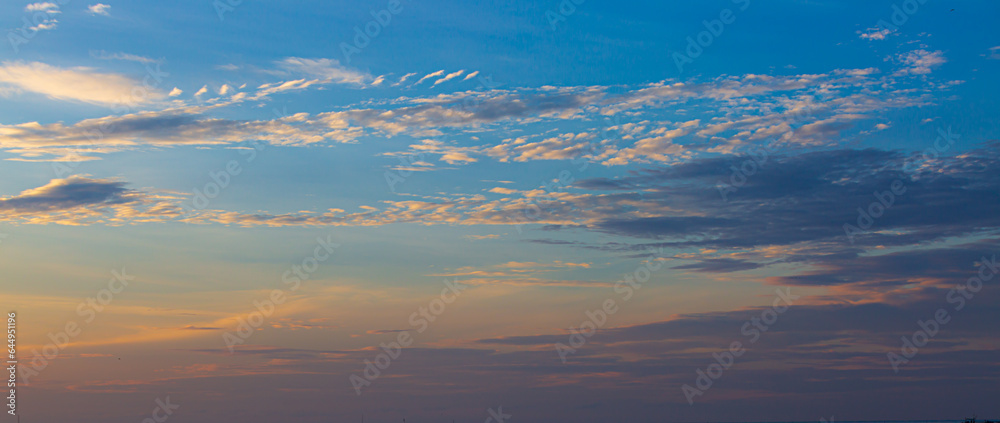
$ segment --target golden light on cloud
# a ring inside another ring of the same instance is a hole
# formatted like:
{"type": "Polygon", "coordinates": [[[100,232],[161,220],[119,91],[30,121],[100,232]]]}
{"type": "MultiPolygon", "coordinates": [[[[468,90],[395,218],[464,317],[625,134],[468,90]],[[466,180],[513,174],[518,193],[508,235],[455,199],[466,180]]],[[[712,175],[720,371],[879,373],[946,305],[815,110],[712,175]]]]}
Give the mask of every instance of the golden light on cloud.
{"type": "Polygon", "coordinates": [[[38,62],[5,61],[0,64],[0,83],[21,91],[39,94],[52,99],[74,101],[103,105],[140,104],[161,99],[165,96],[156,88],[156,81],[166,75],[161,72],[149,75],[142,81],[136,80],[117,74],[99,72],[92,68],[84,67],[62,68],[38,62]]]}

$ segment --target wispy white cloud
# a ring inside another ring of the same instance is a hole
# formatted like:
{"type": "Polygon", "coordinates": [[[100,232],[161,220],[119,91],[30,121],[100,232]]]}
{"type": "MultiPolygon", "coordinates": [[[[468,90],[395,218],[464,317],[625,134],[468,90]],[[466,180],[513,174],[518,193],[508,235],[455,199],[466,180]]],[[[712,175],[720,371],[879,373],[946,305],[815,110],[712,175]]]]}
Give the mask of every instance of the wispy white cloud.
{"type": "Polygon", "coordinates": [[[295,57],[289,57],[276,62],[280,70],[265,70],[261,72],[282,76],[301,77],[296,79],[261,84],[257,89],[257,93],[247,98],[254,100],[259,100],[278,93],[285,92],[303,90],[310,87],[328,84],[339,84],[360,87],[382,83],[369,74],[342,66],[336,59],[311,59],[295,57]]]}
{"type": "Polygon", "coordinates": [[[38,2],[34,3],[27,4],[24,10],[27,12],[35,12],[60,13],[59,6],[54,3],[50,2],[38,2]]]}
{"type": "MultiPolygon", "coordinates": [[[[352,143],[365,136],[389,137],[409,136],[422,141],[409,144],[407,151],[383,152],[387,155],[427,153],[451,165],[474,163],[489,157],[501,161],[580,159],[607,165],[683,161],[707,153],[732,153],[769,139],[785,145],[816,146],[837,144],[842,131],[850,129],[856,121],[870,117],[874,112],[926,104],[925,89],[893,91],[898,74],[883,75],[874,69],[845,69],[823,74],[778,76],[756,75],[734,76],[696,83],[665,81],[611,92],[608,87],[549,87],[457,92],[426,97],[402,97],[383,101],[379,107],[349,105],[334,111],[269,120],[248,122],[211,118],[206,112],[242,102],[261,100],[274,93],[299,90],[322,84],[324,80],[307,78],[264,84],[248,92],[235,93],[229,84],[212,89],[227,96],[201,101],[196,105],[185,105],[178,98],[169,104],[170,110],[88,120],[71,125],[30,123],[0,126],[2,148],[27,160],[66,160],[68,147],[86,145],[86,134],[100,124],[114,124],[117,129],[104,137],[101,144],[88,151],[97,154],[144,145],[222,145],[260,138],[279,144],[352,143]],[[593,126],[562,135],[552,136],[553,128],[536,135],[528,133],[511,138],[508,131],[529,123],[576,121],[593,126]],[[445,132],[468,134],[470,140],[480,141],[474,134],[497,131],[502,142],[474,145],[428,140],[445,132]],[[664,119],[656,112],[666,106],[705,116],[700,119],[664,119]],[[630,116],[631,123],[599,122],[608,116],[630,116]],[[619,134],[612,140],[601,134],[610,129],[619,134]]],[[[207,84],[194,94],[195,101],[209,92],[207,84]]],[[[179,89],[170,91],[170,96],[180,95],[179,89]]]]}
{"type": "Polygon", "coordinates": [[[30,26],[29,30],[33,31],[52,30],[56,28],[59,21],[53,16],[62,12],[57,4],[50,2],[37,2],[26,5],[24,10],[27,12],[34,12],[37,14],[32,17],[34,25],[30,26]],[[39,13],[45,13],[40,15],[39,13]]]}
{"type": "Polygon", "coordinates": [[[459,71],[451,73],[433,83],[432,86],[433,87],[437,85],[448,81],[460,76],[464,73],[464,70],[459,70],[459,71]]]}
{"type": "Polygon", "coordinates": [[[110,11],[111,6],[106,4],[100,3],[88,6],[88,13],[93,15],[97,15],[110,16],[109,9],[110,11]]]}
{"type": "Polygon", "coordinates": [[[226,145],[253,139],[277,145],[304,145],[323,141],[330,130],[324,126],[307,120],[304,115],[293,115],[273,120],[255,121],[241,121],[209,118],[202,115],[214,105],[180,110],[172,109],[161,112],[147,112],[85,120],[72,125],[65,125],[61,123],[42,124],[32,122],[16,125],[0,125],[0,145],[6,150],[33,160],[40,160],[48,156],[55,161],[81,160],[83,155],[90,153],[105,153],[143,146],[202,145],[226,145]]]}
{"type": "Polygon", "coordinates": [[[899,70],[896,74],[903,75],[909,74],[918,75],[925,75],[931,73],[933,69],[947,62],[942,51],[930,51],[920,49],[896,55],[894,58],[903,64],[907,67],[899,70]]]}
{"type": "Polygon", "coordinates": [[[50,30],[57,28],[58,21],[54,19],[47,19],[42,22],[29,28],[30,31],[50,30]]]}
{"type": "Polygon", "coordinates": [[[125,103],[146,102],[164,97],[159,91],[145,87],[139,82],[118,74],[102,73],[86,67],[62,68],[36,62],[18,62],[0,62],[0,83],[25,91],[41,94],[53,99],[77,101],[95,104],[110,105],[125,103]],[[132,95],[133,89],[140,90],[146,94],[142,99],[132,95]]]}
{"type": "Polygon", "coordinates": [[[595,134],[585,132],[576,134],[569,133],[535,142],[527,142],[525,138],[508,139],[497,145],[488,149],[486,153],[504,162],[511,160],[516,161],[543,160],[566,160],[584,156],[588,151],[592,140],[596,138],[595,134]]]}
{"type": "Polygon", "coordinates": [[[100,51],[92,51],[90,53],[91,57],[103,60],[114,60],[131,61],[148,64],[155,63],[162,63],[162,59],[154,59],[142,56],[120,52],[114,53],[110,53],[102,50],[100,51]]]}
{"type": "Polygon", "coordinates": [[[986,57],[989,59],[996,60],[1000,60],[1000,46],[997,46],[989,48],[989,55],[986,57]]]}
{"type": "Polygon", "coordinates": [[[397,86],[403,84],[406,80],[415,75],[417,74],[415,73],[408,73],[404,75],[403,75],[398,82],[394,83],[393,86],[397,86]]]}
{"type": "Polygon", "coordinates": [[[280,82],[263,84],[257,87],[258,90],[253,99],[260,99],[281,92],[302,90],[314,85],[322,84],[322,81],[314,79],[297,79],[299,80],[284,81],[280,82]]]}
{"type": "Polygon", "coordinates": [[[863,32],[859,32],[859,36],[861,39],[874,40],[884,40],[894,32],[887,28],[870,28],[863,32]]]}
{"type": "Polygon", "coordinates": [[[410,146],[412,150],[424,153],[436,154],[440,155],[440,160],[450,164],[460,164],[476,162],[478,160],[468,155],[476,151],[476,147],[458,147],[449,145],[437,140],[426,139],[421,141],[419,144],[415,144],[410,146]]]}
{"type": "Polygon", "coordinates": [[[304,75],[319,79],[323,83],[328,83],[362,85],[373,79],[369,74],[348,68],[340,64],[339,61],[332,59],[311,59],[295,57],[288,57],[278,62],[279,66],[290,72],[304,75]]]}
{"type": "Polygon", "coordinates": [[[415,83],[412,85],[418,85],[428,79],[443,75],[444,74],[444,70],[441,70],[428,74],[421,78],[415,83]]]}

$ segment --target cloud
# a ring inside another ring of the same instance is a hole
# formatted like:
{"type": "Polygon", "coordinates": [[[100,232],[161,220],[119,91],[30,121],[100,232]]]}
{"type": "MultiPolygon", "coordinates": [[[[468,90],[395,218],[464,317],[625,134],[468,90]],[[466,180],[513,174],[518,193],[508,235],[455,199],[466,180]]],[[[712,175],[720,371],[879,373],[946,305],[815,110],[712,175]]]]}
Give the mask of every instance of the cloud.
{"type": "Polygon", "coordinates": [[[61,68],[37,62],[5,62],[0,63],[0,84],[5,84],[21,90],[41,94],[52,99],[67,100],[103,105],[150,101],[163,97],[162,93],[153,89],[148,89],[138,82],[117,74],[100,73],[91,68],[80,67],[72,68],[61,68]],[[141,98],[133,96],[133,89],[148,94],[141,98]]]}
{"type": "Polygon", "coordinates": [[[843,256],[833,257],[820,263],[815,269],[794,275],[768,277],[769,281],[774,284],[798,286],[831,286],[858,285],[870,288],[878,288],[883,293],[898,290],[902,291],[915,286],[930,288],[946,289],[958,282],[967,279],[960,276],[971,275],[978,270],[975,264],[981,261],[984,256],[988,259],[996,254],[1000,247],[996,240],[985,240],[945,247],[932,247],[920,249],[911,249],[880,254],[847,258],[843,256]]]}
{"type": "Polygon", "coordinates": [[[33,158],[51,154],[56,161],[77,160],[89,153],[105,153],[142,145],[156,146],[230,144],[252,139],[273,143],[277,145],[308,144],[324,140],[325,129],[307,121],[300,114],[267,121],[240,121],[210,118],[199,113],[205,109],[196,108],[188,110],[169,110],[165,112],[147,112],[85,120],[72,125],[27,123],[18,125],[0,125],[0,145],[12,152],[33,158]]]}
{"type": "Polygon", "coordinates": [[[428,79],[439,76],[444,74],[444,69],[428,74],[421,78],[415,83],[412,85],[418,85],[428,79]]]}
{"type": "Polygon", "coordinates": [[[256,95],[252,99],[256,100],[265,98],[265,97],[282,92],[302,90],[314,85],[318,85],[324,83],[320,80],[314,79],[297,79],[299,80],[284,81],[280,82],[263,84],[257,87],[258,91],[256,95]]]}
{"type": "Polygon", "coordinates": [[[126,182],[115,179],[92,178],[87,176],[70,176],[63,179],[55,179],[40,187],[26,190],[15,196],[0,199],[0,212],[3,220],[31,224],[88,225],[100,223],[112,225],[131,224],[147,222],[163,222],[179,218],[183,212],[176,196],[158,194],[126,188],[126,182]]]}
{"type": "Polygon", "coordinates": [[[884,28],[881,29],[877,28],[869,28],[867,31],[858,33],[861,39],[874,40],[885,40],[889,35],[893,33],[892,29],[884,28]]]}
{"type": "Polygon", "coordinates": [[[604,87],[545,87],[541,89],[496,90],[447,94],[421,99],[405,99],[395,108],[332,112],[322,116],[338,126],[359,125],[385,135],[418,134],[432,128],[457,128],[470,132],[482,132],[490,128],[511,128],[513,124],[573,120],[600,123],[600,117],[627,115],[637,122],[608,124],[593,127],[594,133],[601,133],[599,141],[591,144],[553,139],[530,143],[531,137],[516,137],[526,145],[507,144],[510,138],[498,145],[481,149],[478,154],[490,155],[500,160],[527,160],[568,158],[595,147],[583,158],[609,165],[624,165],[646,162],[671,162],[687,160],[704,153],[730,153],[767,139],[778,145],[820,146],[840,143],[844,132],[853,129],[856,121],[875,117],[874,112],[926,104],[925,89],[893,93],[886,100],[885,83],[897,76],[881,76],[876,69],[844,69],[825,75],[798,75],[783,77],[752,75],[722,78],[704,83],[655,83],[613,94],[604,87]],[[655,111],[667,107],[684,107],[687,112],[708,115],[705,119],[673,121],[658,118],[655,111]],[[607,139],[605,132],[619,133],[618,139],[607,139]],[[655,126],[637,116],[658,121],[655,126]]]}
{"type": "Polygon", "coordinates": [[[993,60],[1000,60],[1000,46],[997,46],[989,48],[989,54],[986,58],[993,60]]]}
{"type": "MultiPolygon", "coordinates": [[[[901,153],[869,149],[821,151],[792,156],[768,155],[766,165],[724,202],[716,185],[730,174],[730,166],[747,159],[737,156],[694,160],[658,169],[649,169],[629,177],[590,179],[577,182],[571,191],[557,192],[495,188],[489,193],[501,196],[493,199],[480,195],[439,196],[425,200],[387,201],[384,206],[350,214],[338,209],[322,213],[250,214],[227,211],[208,212],[191,217],[190,222],[275,226],[378,225],[397,223],[484,225],[563,225],[653,241],[661,247],[735,250],[753,247],[795,248],[784,253],[784,261],[816,260],[827,255],[853,255],[877,245],[907,245],[958,236],[971,236],[1000,226],[993,210],[1000,207],[982,193],[1000,189],[1000,182],[991,176],[1000,166],[997,154],[985,148],[958,158],[941,158],[930,161],[901,153]],[[855,236],[855,245],[849,244],[842,225],[857,221],[857,207],[864,207],[873,201],[872,192],[884,192],[898,178],[909,189],[877,223],[877,230],[855,236]],[[535,206],[544,212],[526,220],[523,212],[535,206]],[[775,226],[761,226],[758,222],[784,222],[775,226]],[[604,191],[596,195],[586,190],[604,191]],[[794,199],[795,209],[787,206],[794,199]]],[[[308,133],[309,122],[294,116],[278,122],[244,122],[202,118],[196,115],[164,115],[145,113],[113,120],[116,131],[104,137],[109,149],[139,141],[166,144],[229,142],[264,133],[278,143],[297,135],[305,143],[323,139],[321,133],[308,133]],[[169,136],[159,133],[164,127],[176,132],[169,136]]],[[[38,125],[2,127],[4,145],[16,142],[47,145],[49,149],[75,142],[87,142],[86,132],[107,122],[93,119],[74,126],[75,138],[59,138],[52,134],[69,132],[67,127],[38,125]]],[[[691,270],[754,268],[752,257],[724,257],[717,254],[699,259],[738,259],[742,261],[703,261],[702,265],[682,267],[691,270]]],[[[436,154],[463,153],[462,147],[450,147],[440,141],[426,140],[414,147],[436,154]]],[[[452,155],[452,161],[466,160],[452,155]]]]}
{"type": "Polygon", "coordinates": [[[110,11],[111,6],[106,4],[100,3],[88,6],[88,13],[93,15],[97,15],[110,16],[109,9],[110,11]]]}
{"type": "Polygon", "coordinates": [[[631,146],[611,153],[611,157],[605,161],[605,164],[614,165],[621,165],[637,161],[650,160],[664,162],[672,162],[691,157],[690,149],[675,142],[675,139],[691,134],[699,127],[700,119],[678,123],[674,129],[663,128],[651,134],[655,136],[640,139],[631,146]]]}
{"type": "MultiPolygon", "coordinates": [[[[406,136],[425,140],[428,136],[492,133],[505,140],[495,145],[409,144],[409,152],[429,152],[450,164],[473,163],[487,156],[502,161],[560,160],[569,158],[609,165],[630,165],[638,163],[672,163],[688,161],[705,154],[730,154],[767,141],[774,146],[830,146],[842,142],[845,132],[854,130],[857,121],[874,118],[886,110],[929,104],[927,87],[886,91],[905,75],[881,75],[875,69],[844,69],[825,74],[795,75],[778,77],[759,75],[725,77],[698,83],[660,82],[612,91],[607,87],[551,87],[467,91],[423,97],[403,97],[340,107],[338,111],[296,115],[296,121],[272,122],[290,138],[285,142],[300,145],[321,142],[354,142],[365,136],[387,137],[406,136]],[[512,139],[509,131],[523,131],[524,125],[552,127],[560,122],[578,122],[587,126],[577,133],[539,138],[529,133],[512,139]],[[663,117],[664,109],[679,108],[700,118],[677,120],[663,117]]],[[[107,146],[176,144],[193,135],[187,143],[225,144],[256,136],[245,129],[266,126],[263,122],[243,124],[222,119],[210,123],[206,112],[242,102],[262,100],[273,94],[301,90],[327,83],[335,75],[326,71],[334,66],[332,61],[291,58],[284,61],[290,69],[299,69],[308,74],[300,79],[261,84],[253,93],[237,93],[230,97],[199,101],[199,106],[185,106],[175,99],[169,112],[156,113],[156,119],[171,119],[185,115],[200,116],[200,125],[211,125],[192,132],[194,126],[160,127],[154,132],[113,135],[114,141],[102,141],[107,146]]],[[[80,145],[82,124],[33,126],[28,123],[7,126],[3,148],[25,156],[25,160],[37,160],[61,145],[80,145]],[[42,131],[58,142],[37,138],[42,131]]],[[[209,91],[207,85],[194,92],[196,101],[209,91]]],[[[233,91],[227,84],[217,90],[228,94],[233,91]]],[[[51,90],[54,86],[38,83],[39,89],[51,90]]],[[[384,155],[400,155],[408,152],[389,152],[384,155]]],[[[345,80],[357,81],[361,76],[355,75],[345,80]]]]}
{"type": "Polygon", "coordinates": [[[681,241],[682,245],[725,248],[792,244],[804,241],[846,241],[842,224],[857,221],[857,207],[867,207],[874,199],[871,193],[886,191],[895,179],[902,181],[909,189],[877,223],[880,230],[900,231],[898,235],[872,232],[859,239],[860,245],[892,244],[930,241],[941,237],[972,233],[1000,224],[1000,220],[988,217],[994,202],[981,197],[982,190],[1000,182],[987,175],[990,169],[1000,167],[997,155],[985,149],[961,158],[947,158],[921,165],[920,157],[894,152],[869,149],[865,150],[831,150],[791,156],[768,155],[760,169],[724,201],[720,193],[720,180],[728,180],[733,163],[739,164],[748,158],[732,157],[696,160],[622,178],[580,180],[578,187],[596,190],[643,191],[646,199],[676,213],[634,219],[611,218],[596,225],[603,230],[640,237],[666,239],[705,236],[701,241],[681,241]],[[749,222],[783,222],[780,226],[762,228],[749,222]],[[795,198],[794,209],[787,207],[785,201],[795,198]],[[961,212],[944,212],[958,206],[961,212]],[[972,163],[981,168],[972,171],[972,163]]]}
{"type": "Polygon", "coordinates": [[[426,139],[417,144],[410,145],[410,149],[421,154],[436,154],[440,155],[439,160],[444,161],[450,164],[462,163],[462,164],[475,162],[478,160],[468,155],[477,151],[475,147],[460,147],[449,145],[441,141],[429,139],[426,139]]]}
{"type": "Polygon", "coordinates": [[[275,62],[282,70],[265,72],[281,75],[299,76],[303,78],[262,84],[257,89],[257,93],[249,97],[250,100],[260,100],[277,93],[303,90],[312,86],[319,86],[327,84],[338,84],[361,87],[379,85],[381,81],[376,84],[377,79],[368,74],[342,66],[337,60],[329,59],[310,59],[294,57],[289,57],[282,60],[275,62]]]}
{"type": "MultiPolygon", "coordinates": [[[[952,239],[982,239],[1000,230],[1000,199],[991,193],[1000,190],[1000,156],[992,145],[951,157],[929,158],[916,154],[876,150],[833,150],[789,155],[768,154],[759,169],[723,200],[721,180],[728,181],[732,166],[740,166],[748,157],[702,159],[634,173],[629,177],[588,179],[578,182],[575,187],[601,192],[642,193],[642,207],[629,215],[572,219],[592,230],[650,241],[628,246],[615,246],[607,249],[624,251],[654,247],[678,250],[704,249],[702,253],[678,254],[674,259],[692,261],[674,269],[722,273],[789,264],[817,266],[798,275],[772,278],[772,283],[817,286],[850,286],[854,290],[909,286],[924,274],[923,280],[943,284],[945,271],[924,271],[919,262],[935,265],[929,254],[956,260],[984,247],[970,248],[953,254],[924,247],[952,239]],[[877,206],[870,228],[848,236],[846,225],[862,225],[859,210],[873,210],[872,204],[885,204],[892,184],[901,184],[905,192],[892,195],[891,207],[877,206]],[[897,252],[882,253],[888,247],[897,252]],[[876,193],[886,200],[879,203],[876,193]],[[901,270],[908,265],[913,271],[901,270]]],[[[590,207],[598,198],[579,197],[575,202],[578,208],[590,207]]]]}
{"type": "MultiPolygon", "coordinates": [[[[774,155],[725,202],[714,185],[744,158],[738,156],[704,159],[637,171],[626,177],[585,179],[561,191],[525,190],[498,187],[480,195],[444,194],[403,201],[383,201],[380,207],[362,206],[355,213],[333,208],[323,212],[272,213],[207,210],[182,215],[182,197],[127,190],[121,181],[75,177],[58,180],[0,201],[3,221],[39,224],[119,224],[172,221],[243,226],[378,226],[403,223],[430,225],[549,225],[547,231],[588,230],[632,240],[599,245],[555,241],[551,243],[630,254],[654,248],[679,252],[666,258],[682,262],[672,269],[719,275],[771,267],[795,270],[767,279],[768,283],[837,289],[839,294],[875,302],[916,289],[942,290],[955,281],[949,277],[979,259],[980,252],[996,251],[1000,246],[988,237],[1000,230],[1000,177],[1000,150],[993,146],[931,161],[899,152],[875,150],[834,150],[788,155],[774,155]],[[843,226],[858,221],[858,209],[878,201],[872,194],[884,192],[898,179],[906,188],[865,232],[855,235],[855,243],[849,242],[843,226]],[[947,239],[983,240],[948,245],[947,239]],[[537,210],[529,219],[526,210],[537,210]]],[[[588,268],[590,263],[556,262],[510,262],[487,266],[455,268],[439,274],[472,278],[472,284],[526,286],[605,286],[607,281],[541,277],[543,273],[588,268]]]]}
{"type": "Polygon", "coordinates": [[[340,64],[339,61],[332,59],[312,59],[293,57],[289,57],[277,62],[279,66],[290,72],[305,75],[319,79],[321,83],[329,83],[355,85],[363,85],[367,82],[373,79],[369,74],[350,69],[340,64]]]}
{"type": "Polygon", "coordinates": [[[451,73],[440,79],[439,79],[432,84],[432,88],[433,87],[437,85],[448,81],[458,77],[462,75],[464,72],[464,70],[459,70],[459,71],[451,73]]]}
{"type": "Polygon", "coordinates": [[[742,271],[750,270],[762,267],[760,264],[737,259],[722,258],[720,259],[706,259],[693,264],[681,265],[672,267],[673,269],[694,270],[699,272],[722,273],[742,271]]]}
{"type": "Polygon", "coordinates": [[[463,163],[467,163],[476,162],[477,159],[470,157],[468,154],[460,152],[450,152],[442,155],[440,159],[441,161],[445,161],[449,164],[463,163]]]}
{"type": "Polygon", "coordinates": [[[100,51],[92,51],[90,53],[91,57],[103,60],[113,60],[132,61],[145,64],[162,63],[164,59],[154,59],[142,56],[120,52],[114,53],[110,53],[102,50],[100,51]]]}
{"type": "Polygon", "coordinates": [[[364,333],[370,335],[374,334],[377,335],[395,333],[406,332],[409,330],[407,329],[382,329],[380,330],[369,330],[364,333]]]}
{"type": "Polygon", "coordinates": [[[0,199],[0,210],[10,213],[17,214],[40,212],[48,212],[56,210],[67,210],[85,206],[123,204],[134,200],[129,191],[124,188],[124,183],[119,181],[103,179],[93,179],[80,176],[73,176],[65,179],[56,179],[41,187],[27,190],[16,196],[0,199]]]}
{"type": "Polygon", "coordinates": [[[35,12],[36,14],[32,17],[34,25],[27,28],[32,32],[44,30],[52,30],[57,27],[58,21],[54,16],[61,13],[59,6],[51,2],[40,2],[36,3],[31,3],[25,6],[24,12],[35,12]],[[39,14],[44,12],[44,16],[39,14]]]}
{"type": "Polygon", "coordinates": [[[937,67],[947,62],[942,51],[930,51],[919,49],[910,52],[898,54],[895,59],[902,63],[907,67],[898,71],[899,74],[925,75],[931,73],[933,68],[937,67]]]}
{"type": "MultiPolygon", "coordinates": [[[[432,274],[427,276],[445,277],[460,276],[483,277],[483,276],[496,277],[511,277],[515,276],[519,278],[528,275],[551,272],[560,270],[580,268],[591,268],[591,263],[577,263],[558,261],[554,261],[550,263],[528,262],[520,262],[512,261],[493,265],[480,267],[471,266],[459,268],[449,272],[432,274]]],[[[497,235],[474,238],[472,239],[485,239],[498,237],[497,235]]]]}
{"type": "Polygon", "coordinates": [[[168,94],[169,97],[175,97],[180,95],[184,92],[175,86],[168,94]]]}
{"type": "Polygon", "coordinates": [[[51,30],[56,28],[58,21],[54,19],[46,19],[36,25],[29,28],[29,30],[33,31],[46,30],[51,30]]]}
{"type": "Polygon", "coordinates": [[[417,74],[415,73],[407,73],[400,78],[398,82],[394,83],[393,86],[397,86],[403,84],[406,80],[415,75],[417,74]]]}
{"type": "Polygon", "coordinates": [[[566,160],[581,157],[592,151],[592,140],[596,137],[595,134],[585,132],[576,134],[569,133],[549,138],[536,142],[527,142],[522,138],[504,140],[502,143],[488,149],[487,153],[503,162],[510,160],[520,162],[532,160],[566,160]]]}
{"type": "Polygon", "coordinates": [[[35,12],[60,13],[59,6],[54,3],[50,2],[39,2],[35,3],[31,3],[25,6],[24,10],[27,12],[35,12]]]}

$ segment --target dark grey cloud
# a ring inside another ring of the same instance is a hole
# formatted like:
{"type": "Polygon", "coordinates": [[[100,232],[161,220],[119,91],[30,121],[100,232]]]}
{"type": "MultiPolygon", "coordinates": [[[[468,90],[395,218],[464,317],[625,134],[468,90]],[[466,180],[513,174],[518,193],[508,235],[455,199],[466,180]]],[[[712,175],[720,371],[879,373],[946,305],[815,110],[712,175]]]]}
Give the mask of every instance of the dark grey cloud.
{"type": "Polygon", "coordinates": [[[65,179],[53,180],[44,186],[22,192],[20,195],[0,200],[0,211],[4,211],[20,213],[35,212],[42,212],[72,209],[81,206],[110,205],[127,203],[137,200],[131,191],[125,188],[125,183],[120,181],[73,176],[65,179]]]}
{"type": "Polygon", "coordinates": [[[697,263],[675,266],[671,268],[676,269],[694,270],[700,272],[720,273],[750,270],[762,267],[762,264],[755,263],[744,260],[734,259],[705,259],[697,263]]]}
{"type": "Polygon", "coordinates": [[[641,193],[643,201],[662,206],[662,215],[639,218],[609,217],[591,226],[595,230],[625,236],[658,240],[653,246],[745,249],[766,246],[785,246],[801,243],[829,243],[823,253],[849,256],[877,246],[905,246],[952,237],[986,233],[1000,229],[1000,168],[996,145],[959,156],[940,159],[933,166],[911,171],[906,167],[915,159],[900,152],[869,149],[808,152],[795,155],[773,155],[724,200],[717,187],[730,181],[733,166],[738,167],[748,158],[732,156],[698,160],[662,168],[637,171],[626,177],[589,179],[578,182],[577,187],[596,191],[633,192],[641,193]],[[853,245],[845,233],[844,224],[858,225],[859,208],[866,210],[878,200],[874,193],[890,192],[893,183],[902,184],[906,192],[893,196],[892,205],[879,217],[874,219],[869,230],[855,236],[853,245]]]}
{"type": "Polygon", "coordinates": [[[897,286],[904,286],[922,281],[926,283],[935,281],[942,285],[963,283],[978,272],[980,263],[986,258],[990,262],[1000,251],[1000,242],[992,239],[950,247],[916,249],[883,254],[852,257],[825,258],[817,265],[815,270],[791,276],[778,276],[770,278],[773,283],[784,285],[800,285],[813,286],[855,284],[897,286]]]}

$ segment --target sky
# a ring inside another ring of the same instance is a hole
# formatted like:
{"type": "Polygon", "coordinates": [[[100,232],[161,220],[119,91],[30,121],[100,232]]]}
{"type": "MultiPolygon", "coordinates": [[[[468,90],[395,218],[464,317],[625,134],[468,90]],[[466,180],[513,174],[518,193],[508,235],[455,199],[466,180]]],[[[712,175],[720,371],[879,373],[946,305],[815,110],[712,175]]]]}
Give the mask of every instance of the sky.
{"type": "Polygon", "coordinates": [[[0,3],[0,262],[0,297],[17,350],[15,414],[33,422],[334,422],[365,421],[610,422],[940,420],[1000,416],[996,387],[999,376],[1000,141],[998,2],[987,1],[708,0],[610,3],[593,0],[485,1],[417,0],[310,1],[212,0],[157,2],[55,0],[0,3]]]}

